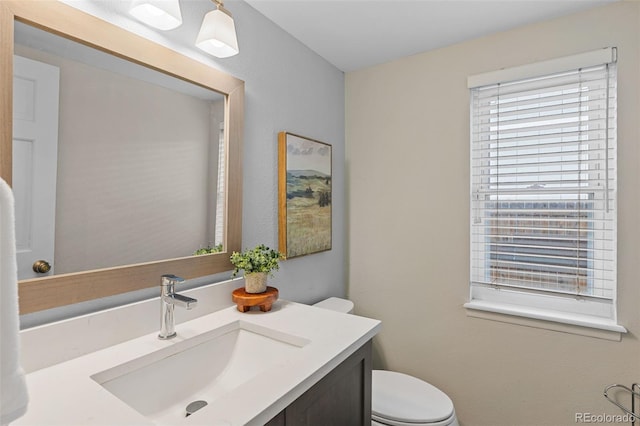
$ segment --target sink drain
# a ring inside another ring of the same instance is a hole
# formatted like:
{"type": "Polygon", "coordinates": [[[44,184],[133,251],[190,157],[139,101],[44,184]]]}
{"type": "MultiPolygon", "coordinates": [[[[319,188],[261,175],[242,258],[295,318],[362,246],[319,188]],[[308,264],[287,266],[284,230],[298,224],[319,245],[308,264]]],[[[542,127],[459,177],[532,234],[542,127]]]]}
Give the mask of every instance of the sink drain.
{"type": "Polygon", "coordinates": [[[206,401],[202,400],[196,400],[198,401],[191,402],[186,408],[186,417],[187,417],[204,407],[209,404],[206,401]]]}

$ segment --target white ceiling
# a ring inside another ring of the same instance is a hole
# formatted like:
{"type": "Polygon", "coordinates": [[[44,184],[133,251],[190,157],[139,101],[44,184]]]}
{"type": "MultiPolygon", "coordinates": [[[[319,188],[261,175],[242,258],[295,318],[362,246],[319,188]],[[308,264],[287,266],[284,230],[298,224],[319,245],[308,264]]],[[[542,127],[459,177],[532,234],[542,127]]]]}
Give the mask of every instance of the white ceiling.
{"type": "Polygon", "coordinates": [[[249,4],[286,31],[341,70],[349,72],[403,57],[531,23],[570,14],[617,0],[386,0],[244,0],[249,4]]]}

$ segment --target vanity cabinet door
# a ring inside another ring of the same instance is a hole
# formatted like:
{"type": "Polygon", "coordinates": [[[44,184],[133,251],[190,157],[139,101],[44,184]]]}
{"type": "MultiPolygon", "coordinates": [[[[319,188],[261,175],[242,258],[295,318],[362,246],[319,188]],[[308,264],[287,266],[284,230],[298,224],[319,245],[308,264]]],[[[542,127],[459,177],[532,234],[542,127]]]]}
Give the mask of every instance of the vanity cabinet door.
{"type": "Polygon", "coordinates": [[[285,414],[285,410],[281,412],[275,417],[268,422],[265,426],[286,426],[285,414]]]}
{"type": "Polygon", "coordinates": [[[301,396],[266,425],[273,426],[280,425],[289,426],[359,426],[370,425],[371,419],[371,341],[369,341],[301,396]]]}

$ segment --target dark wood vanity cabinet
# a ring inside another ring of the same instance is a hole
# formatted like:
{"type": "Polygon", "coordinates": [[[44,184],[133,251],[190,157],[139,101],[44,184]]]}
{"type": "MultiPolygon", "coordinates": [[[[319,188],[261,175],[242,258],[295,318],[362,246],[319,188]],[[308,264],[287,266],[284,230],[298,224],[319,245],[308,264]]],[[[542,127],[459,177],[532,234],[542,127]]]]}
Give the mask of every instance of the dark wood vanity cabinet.
{"type": "Polygon", "coordinates": [[[265,425],[272,426],[358,426],[371,425],[371,341],[369,341],[307,391],[265,425]]]}

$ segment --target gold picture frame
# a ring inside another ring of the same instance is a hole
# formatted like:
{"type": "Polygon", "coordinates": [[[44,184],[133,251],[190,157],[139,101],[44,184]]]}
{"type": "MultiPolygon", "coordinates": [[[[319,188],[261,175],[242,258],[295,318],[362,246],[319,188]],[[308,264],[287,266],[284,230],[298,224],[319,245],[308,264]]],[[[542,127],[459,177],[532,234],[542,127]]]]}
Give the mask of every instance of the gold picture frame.
{"type": "Polygon", "coordinates": [[[332,249],[332,145],[288,132],[283,131],[278,134],[279,218],[279,251],[287,258],[297,257],[332,249]]]}

